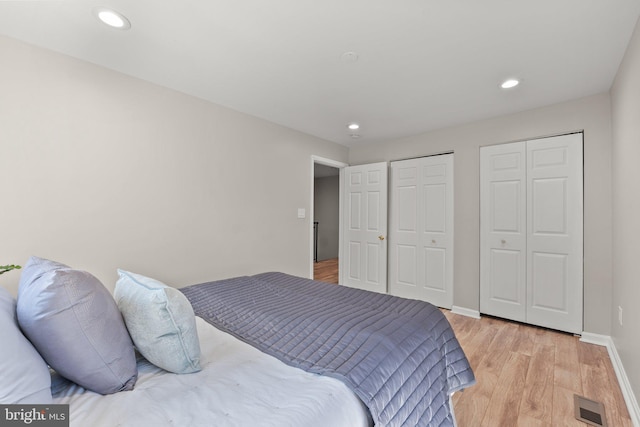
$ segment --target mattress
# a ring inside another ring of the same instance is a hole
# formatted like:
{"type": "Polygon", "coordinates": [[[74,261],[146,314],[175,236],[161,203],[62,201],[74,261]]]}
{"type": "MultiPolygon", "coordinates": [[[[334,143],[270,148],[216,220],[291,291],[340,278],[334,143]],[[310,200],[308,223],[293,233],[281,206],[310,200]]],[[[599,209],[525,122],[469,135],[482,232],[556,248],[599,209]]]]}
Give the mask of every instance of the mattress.
{"type": "Polygon", "coordinates": [[[138,366],[139,375],[134,390],[103,396],[60,378],[53,384],[54,404],[70,404],[70,425],[80,427],[103,427],[126,426],[138,427],[185,426],[193,427],[256,426],[334,426],[355,427],[371,425],[370,416],[365,406],[347,386],[339,380],[306,372],[290,366],[219,330],[197,316],[196,320],[200,342],[202,371],[193,374],[179,375],[166,372],[139,357],[138,366]]]}

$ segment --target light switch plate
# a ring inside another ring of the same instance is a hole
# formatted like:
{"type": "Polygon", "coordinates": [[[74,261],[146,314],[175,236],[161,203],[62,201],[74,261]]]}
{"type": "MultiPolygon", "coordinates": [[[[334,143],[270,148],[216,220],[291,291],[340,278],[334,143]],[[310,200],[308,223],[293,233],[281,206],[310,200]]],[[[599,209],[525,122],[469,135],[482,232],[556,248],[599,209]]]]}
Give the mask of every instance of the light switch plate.
{"type": "Polygon", "coordinates": [[[306,210],[303,208],[298,208],[298,218],[303,219],[306,217],[306,210]]]}

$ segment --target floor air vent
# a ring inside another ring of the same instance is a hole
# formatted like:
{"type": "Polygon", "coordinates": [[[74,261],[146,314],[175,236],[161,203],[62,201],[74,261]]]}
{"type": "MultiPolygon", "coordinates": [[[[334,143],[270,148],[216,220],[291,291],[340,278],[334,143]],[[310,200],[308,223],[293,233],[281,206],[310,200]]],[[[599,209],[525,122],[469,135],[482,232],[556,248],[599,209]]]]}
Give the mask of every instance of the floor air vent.
{"type": "Polygon", "coordinates": [[[604,407],[602,403],[590,400],[582,396],[574,395],[575,413],[575,418],[592,426],[607,427],[604,407]]]}

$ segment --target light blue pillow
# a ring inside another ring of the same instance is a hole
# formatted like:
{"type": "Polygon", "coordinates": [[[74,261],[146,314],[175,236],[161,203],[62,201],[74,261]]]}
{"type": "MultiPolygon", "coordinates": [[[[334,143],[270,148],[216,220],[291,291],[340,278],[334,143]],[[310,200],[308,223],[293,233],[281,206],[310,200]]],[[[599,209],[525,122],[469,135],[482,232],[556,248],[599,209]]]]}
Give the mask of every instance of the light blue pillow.
{"type": "Polygon", "coordinates": [[[45,362],[33,346],[21,332],[16,319],[16,303],[13,297],[4,288],[0,288],[0,379],[0,404],[48,404],[52,403],[51,386],[51,378],[49,370],[45,362]]]}
{"type": "Polygon", "coordinates": [[[134,273],[118,270],[119,278],[116,284],[114,296],[136,348],[148,361],[161,368],[174,373],[183,374],[200,371],[200,349],[193,308],[183,293],[156,280],[134,273]]]}
{"type": "Polygon", "coordinates": [[[58,263],[33,256],[25,265],[20,279],[17,307],[17,316],[20,327],[48,364],[62,376],[88,389],[101,394],[108,394],[132,389],[137,379],[137,369],[134,348],[114,299],[98,279],[86,272],[72,269],[58,263]]]}

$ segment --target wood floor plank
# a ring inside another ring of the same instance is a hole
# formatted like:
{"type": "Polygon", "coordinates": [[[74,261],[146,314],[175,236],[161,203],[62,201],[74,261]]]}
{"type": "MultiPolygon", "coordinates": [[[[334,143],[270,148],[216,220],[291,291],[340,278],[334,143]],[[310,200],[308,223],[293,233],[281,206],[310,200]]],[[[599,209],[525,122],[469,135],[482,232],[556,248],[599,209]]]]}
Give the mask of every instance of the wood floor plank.
{"type": "Polygon", "coordinates": [[[536,341],[536,328],[526,325],[522,324],[518,324],[518,333],[516,339],[515,347],[514,351],[516,351],[523,354],[532,355],[536,341]]]}
{"type": "Polygon", "coordinates": [[[517,420],[517,427],[548,427],[551,425],[547,423],[535,418],[530,417],[521,413],[520,413],[517,420]]]}
{"type": "Polygon", "coordinates": [[[516,341],[518,328],[517,324],[505,322],[498,331],[488,348],[482,363],[481,368],[487,372],[493,373],[497,379],[500,375],[504,365],[510,357],[516,341]],[[485,356],[490,355],[489,358],[485,356]]]}
{"type": "Polygon", "coordinates": [[[554,368],[556,348],[552,345],[543,345],[536,342],[532,355],[522,399],[520,406],[520,413],[542,421],[547,425],[551,425],[552,417],[553,388],[554,384],[554,368]]]}
{"type": "Polygon", "coordinates": [[[579,421],[575,418],[574,405],[574,392],[565,388],[557,386],[558,387],[554,387],[553,400],[553,411],[552,416],[553,422],[552,426],[581,427],[588,427],[585,423],[579,421]]]}
{"type": "Polygon", "coordinates": [[[530,356],[525,355],[520,353],[510,352],[509,356],[504,365],[484,417],[481,424],[482,427],[511,426],[516,426],[519,414],[518,410],[524,390],[530,360],[530,356]]]}
{"type": "Polygon", "coordinates": [[[592,344],[584,343],[580,343],[577,345],[579,360],[581,365],[585,365],[598,366],[601,359],[607,351],[605,347],[600,346],[592,344]]]}
{"type": "Polygon", "coordinates": [[[488,348],[493,341],[499,330],[499,328],[488,326],[479,330],[477,334],[473,336],[467,341],[461,344],[469,362],[473,369],[476,369],[480,364],[482,360],[487,354],[488,348]]]}
{"type": "Polygon", "coordinates": [[[536,328],[535,331],[536,342],[545,345],[554,345],[554,339],[556,335],[561,334],[558,332],[542,328],[536,328]]]}
{"type": "Polygon", "coordinates": [[[556,348],[556,362],[554,368],[554,381],[555,385],[572,391],[577,394],[582,395],[582,386],[579,357],[578,354],[578,338],[567,334],[558,334],[554,336],[554,341],[556,348]]]}

